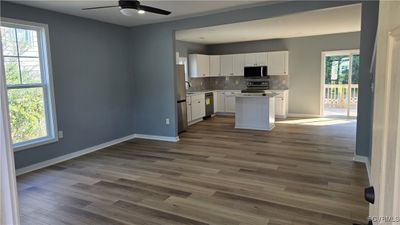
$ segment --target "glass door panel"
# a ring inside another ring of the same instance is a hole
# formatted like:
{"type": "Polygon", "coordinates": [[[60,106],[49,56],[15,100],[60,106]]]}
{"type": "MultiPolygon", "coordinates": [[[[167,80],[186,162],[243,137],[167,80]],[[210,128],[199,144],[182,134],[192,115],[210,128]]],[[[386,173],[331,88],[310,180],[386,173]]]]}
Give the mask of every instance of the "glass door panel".
{"type": "Polygon", "coordinates": [[[325,60],[325,69],[324,106],[324,115],[329,116],[357,116],[358,87],[359,71],[359,55],[351,54],[342,54],[340,55],[337,54],[333,55],[326,55],[325,60]]]}

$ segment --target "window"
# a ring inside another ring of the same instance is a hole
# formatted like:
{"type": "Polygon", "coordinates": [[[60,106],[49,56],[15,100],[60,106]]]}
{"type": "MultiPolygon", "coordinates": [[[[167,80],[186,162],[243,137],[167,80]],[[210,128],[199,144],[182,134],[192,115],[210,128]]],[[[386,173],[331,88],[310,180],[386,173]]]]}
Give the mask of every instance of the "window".
{"type": "Polygon", "coordinates": [[[20,150],[56,141],[58,140],[56,134],[57,128],[56,124],[54,99],[52,81],[50,62],[50,54],[48,42],[48,30],[47,25],[7,19],[1,17],[1,30],[2,60],[4,64],[6,84],[7,88],[9,113],[10,115],[11,135],[15,150],[20,150]]]}

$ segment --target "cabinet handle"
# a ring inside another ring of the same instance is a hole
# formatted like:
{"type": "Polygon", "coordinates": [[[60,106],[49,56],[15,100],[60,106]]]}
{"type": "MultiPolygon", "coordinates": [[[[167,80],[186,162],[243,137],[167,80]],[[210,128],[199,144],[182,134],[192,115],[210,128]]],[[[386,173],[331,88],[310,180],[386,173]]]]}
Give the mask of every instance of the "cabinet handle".
{"type": "Polygon", "coordinates": [[[199,100],[198,103],[201,103],[199,100]]]}

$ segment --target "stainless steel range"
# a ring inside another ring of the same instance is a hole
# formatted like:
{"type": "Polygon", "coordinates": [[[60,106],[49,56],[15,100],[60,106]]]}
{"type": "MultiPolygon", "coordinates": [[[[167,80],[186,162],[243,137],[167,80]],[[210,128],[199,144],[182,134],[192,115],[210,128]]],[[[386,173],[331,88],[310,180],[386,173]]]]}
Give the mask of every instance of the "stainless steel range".
{"type": "Polygon", "coordinates": [[[269,81],[266,79],[247,79],[247,85],[246,89],[242,90],[242,93],[259,93],[269,89],[269,81]]]}

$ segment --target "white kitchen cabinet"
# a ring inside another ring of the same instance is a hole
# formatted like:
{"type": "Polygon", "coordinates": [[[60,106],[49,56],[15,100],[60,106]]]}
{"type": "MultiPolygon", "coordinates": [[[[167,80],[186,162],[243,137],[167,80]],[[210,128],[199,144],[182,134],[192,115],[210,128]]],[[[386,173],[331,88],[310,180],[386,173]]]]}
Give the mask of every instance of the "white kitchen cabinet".
{"type": "Polygon", "coordinates": [[[268,66],[268,75],[272,75],[270,76],[277,75],[288,75],[288,60],[289,52],[287,51],[278,51],[276,52],[268,52],[268,58],[267,56],[268,66]]]}
{"type": "Polygon", "coordinates": [[[220,68],[221,70],[220,63],[220,56],[218,55],[210,55],[209,58],[209,71],[210,69],[209,75],[212,76],[220,76],[221,74],[220,68]]]}
{"type": "Polygon", "coordinates": [[[245,66],[266,66],[267,64],[267,53],[265,52],[261,52],[257,53],[251,53],[245,54],[245,66]]]}
{"type": "Polygon", "coordinates": [[[210,60],[208,55],[196,54],[192,54],[190,55],[189,56],[189,66],[190,76],[194,78],[203,77],[208,77],[210,73],[210,60]]]}
{"type": "Polygon", "coordinates": [[[224,91],[225,99],[225,111],[223,112],[234,113],[235,113],[236,108],[235,107],[236,97],[234,96],[238,93],[240,93],[240,91],[226,91],[225,93],[224,91]]]}
{"type": "Polygon", "coordinates": [[[192,117],[191,102],[191,98],[190,96],[186,96],[187,113],[187,120],[188,122],[192,121],[192,117]]]}
{"type": "Polygon", "coordinates": [[[236,54],[234,55],[233,56],[233,75],[236,76],[244,76],[245,57],[245,54],[236,54]]]}
{"type": "Polygon", "coordinates": [[[191,117],[192,121],[200,119],[204,117],[205,115],[205,97],[204,93],[202,94],[192,95],[191,98],[191,117]]]}
{"type": "Polygon", "coordinates": [[[283,98],[279,97],[275,97],[275,117],[283,117],[284,113],[284,102],[283,98]]]}
{"type": "Polygon", "coordinates": [[[216,108],[216,112],[225,112],[225,96],[224,92],[218,91],[216,97],[217,98],[216,105],[215,110],[216,108]]]}
{"type": "Polygon", "coordinates": [[[220,57],[220,61],[221,75],[224,76],[230,76],[234,75],[233,72],[233,55],[221,55],[220,57]]]}
{"type": "Polygon", "coordinates": [[[277,118],[281,118],[286,119],[288,115],[288,90],[285,90],[281,91],[272,91],[278,93],[277,97],[276,95],[275,98],[275,117],[277,118]]]}
{"type": "Polygon", "coordinates": [[[235,111],[235,96],[232,94],[227,94],[225,97],[225,112],[227,112],[234,113],[235,111]]]}
{"type": "Polygon", "coordinates": [[[214,114],[218,112],[218,108],[217,110],[218,104],[218,91],[213,91],[213,104],[214,114]]]}
{"type": "Polygon", "coordinates": [[[216,100],[215,110],[217,110],[214,112],[221,113],[235,113],[235,95],[238,93],[240,93],[240,91],[217,91],[217,93],[215,97],[214,95],[214,100],[216,100]]]}

